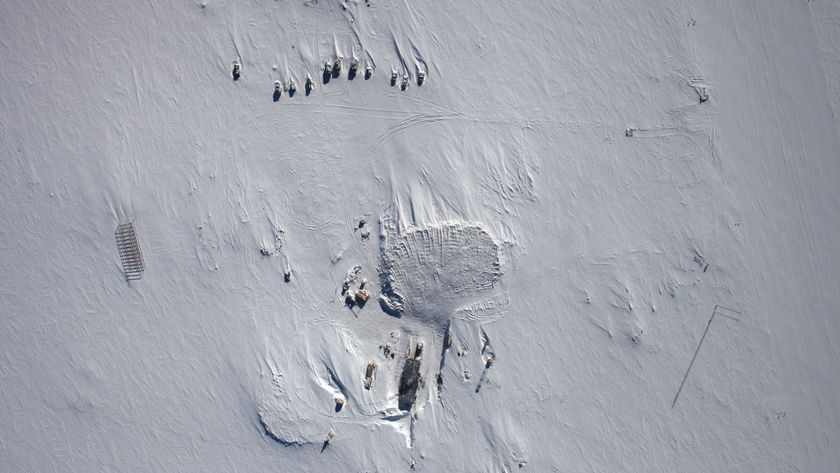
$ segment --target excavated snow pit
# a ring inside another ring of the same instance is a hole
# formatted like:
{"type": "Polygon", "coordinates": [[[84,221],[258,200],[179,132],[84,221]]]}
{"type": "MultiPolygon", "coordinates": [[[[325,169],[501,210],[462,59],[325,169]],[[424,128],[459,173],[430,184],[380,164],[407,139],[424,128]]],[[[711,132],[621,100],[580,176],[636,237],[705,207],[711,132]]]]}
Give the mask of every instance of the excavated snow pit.
{"type": "Polygon", "coordinates": [[[474,296],[493,287],[501,277],[500,246],[489,233],[478,224],[448,224],[441,226],[409,230],[390,240],[386,238],[382,248],[380,275],[382,287],[380,302],[385,313],[398,317],[408,315],[423,323],[444,330],[454,310],[474,296]]]}

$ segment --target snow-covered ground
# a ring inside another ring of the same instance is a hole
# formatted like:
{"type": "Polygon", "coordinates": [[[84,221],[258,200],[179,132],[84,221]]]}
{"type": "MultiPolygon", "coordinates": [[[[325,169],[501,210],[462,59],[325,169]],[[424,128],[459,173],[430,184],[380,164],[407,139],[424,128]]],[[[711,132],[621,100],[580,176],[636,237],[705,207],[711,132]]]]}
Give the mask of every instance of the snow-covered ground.
{"type": "Polygon", "coordinates": [[[552,471],[699,472],[835,472],[840,461],[840,81],[840,4],[835,0],[426,1],[389,0],[62,2],[0,1],[0,263],[0,471],[173,471],[452,472],[552,471]],[[141,280],[126,282],[113,231],[126,221],[134,221],[146,268],[141,280]],[[324,77],[324,62],[342,57],[337,77],[324,77]],[[359,61],[355,78],[347,77],[354,57],[359,61]]]}

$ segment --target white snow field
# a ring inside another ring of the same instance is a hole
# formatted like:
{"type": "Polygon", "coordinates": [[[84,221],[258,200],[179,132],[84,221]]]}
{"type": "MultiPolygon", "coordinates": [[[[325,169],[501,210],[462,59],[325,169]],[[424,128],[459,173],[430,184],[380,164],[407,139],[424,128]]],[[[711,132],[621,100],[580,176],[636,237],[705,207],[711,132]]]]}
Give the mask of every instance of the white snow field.
{"type": "Polygon", "coordinates": [[[840,466],[840,1],[834,0],[417,1],[405,0],[192,0],[124,2],[2,0],[0,15],[0,472],[513,472],[837,472],[840,466]]]}

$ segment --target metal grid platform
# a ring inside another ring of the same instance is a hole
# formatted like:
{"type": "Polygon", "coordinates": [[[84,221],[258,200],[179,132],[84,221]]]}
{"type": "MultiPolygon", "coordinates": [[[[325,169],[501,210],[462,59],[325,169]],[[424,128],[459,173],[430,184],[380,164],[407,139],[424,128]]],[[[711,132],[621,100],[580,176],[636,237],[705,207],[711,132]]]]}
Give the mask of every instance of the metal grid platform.
{"type": "Polygon", "coordinates": [[[133,221],[122,223],[118,226],[115,232],[115,238],[124,273],[127,280],[138,280],[142,278],[145,266],[136,231],[136,228],[133,221]]]}

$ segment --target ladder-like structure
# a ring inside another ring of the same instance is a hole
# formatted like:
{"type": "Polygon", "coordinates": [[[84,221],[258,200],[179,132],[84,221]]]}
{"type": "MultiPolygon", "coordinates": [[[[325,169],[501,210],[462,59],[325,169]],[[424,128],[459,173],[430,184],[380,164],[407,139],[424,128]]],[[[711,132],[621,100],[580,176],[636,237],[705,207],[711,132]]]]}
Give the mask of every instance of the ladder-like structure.
{"type": "Polygon", "coordinates": [[[133,221],[119,224],[115,232],[115,237],[117,246],[126,280],[137,280],[141,279],[145,268],[143,257],[137,237],[136,228],[133,221]]]}

